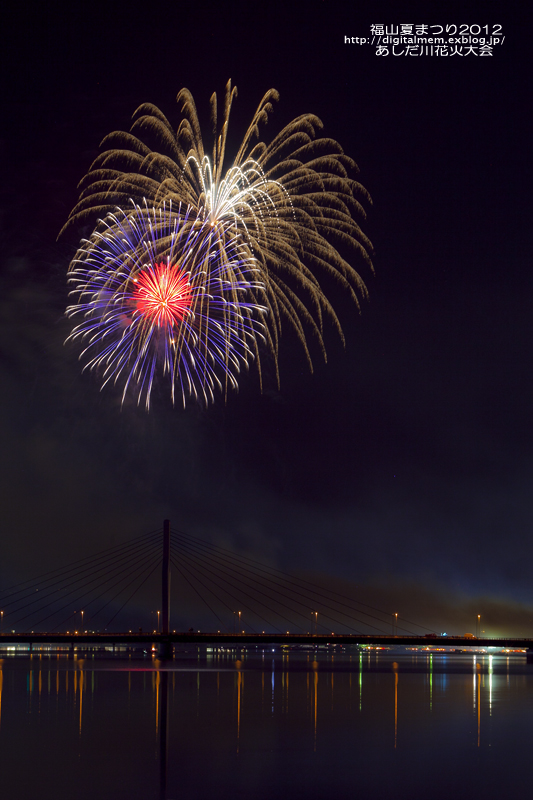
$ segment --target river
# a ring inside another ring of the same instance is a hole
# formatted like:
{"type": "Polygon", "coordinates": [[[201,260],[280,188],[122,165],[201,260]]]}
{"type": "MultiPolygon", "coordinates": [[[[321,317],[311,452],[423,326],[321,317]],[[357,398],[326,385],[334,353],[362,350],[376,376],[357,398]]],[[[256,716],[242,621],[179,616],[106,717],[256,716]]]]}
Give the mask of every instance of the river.
{"type": "Polygon", "coordinates": [[[219,652],[193,649],[178,653],[173,661],[160,661],[152,654],[93,655],[70,657],[55,654],[5,655],[0,661],[0,796],[26,800],[86,800],[116,798],[127,800],[180,800],[184,798],[284,798],[314,800],[320,798],[443,798],[452,795],[494,798],[529,790],[533,747],[533,666],[521,655],[368,652],[234,651],[219,652]]]}

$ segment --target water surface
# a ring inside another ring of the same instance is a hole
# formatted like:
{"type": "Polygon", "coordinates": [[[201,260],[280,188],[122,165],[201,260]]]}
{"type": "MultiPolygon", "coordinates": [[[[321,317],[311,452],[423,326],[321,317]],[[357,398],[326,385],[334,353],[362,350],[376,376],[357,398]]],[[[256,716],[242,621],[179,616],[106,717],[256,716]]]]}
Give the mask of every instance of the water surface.
{"type": "Polygon", "coordinates": [[[192,650],[164,663],[149,655],[73,658],[62,656],[4,657],[0,662],[0,789],[2,796],[44,800],[125,798],[150,800],[186,798],[284,797],[301,798],[358,797],[365,793],[377,798],[449,797],[451,793],[493,798],[528,790],[533,749],[533,667],[524,656],[450,655],[418,653],[248,652],[209,653],[192,650]]]}

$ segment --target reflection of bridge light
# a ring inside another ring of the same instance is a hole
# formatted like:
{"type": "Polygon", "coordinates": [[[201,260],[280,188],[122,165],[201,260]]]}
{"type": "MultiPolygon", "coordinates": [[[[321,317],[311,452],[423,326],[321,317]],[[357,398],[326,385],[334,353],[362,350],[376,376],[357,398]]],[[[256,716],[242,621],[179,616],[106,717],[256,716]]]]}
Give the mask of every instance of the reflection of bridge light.
{"type": "Polygon", "coordinates": [[[393,666],[395,677],[395,686],[394,709],[394,714],[395,718],[394,727],[394,747],[396,750],[397,744],[398,716],[398,666],[397,662],[393,662],[393,666]]]}
{"type": "MultiPolygon", "coordinates": [[[[478,676],[477,689],[477,711],[478,733],[477,743],[478,749],[480,746],[480,716],[481,696],[480,698],[481,683],[480,676],[478,676]]],[[[481,664],[476,665],[477,670],[481,670],[481,664]]]]}
{"type": "Polygon", "coordinates": [[[473,707],[475,710],[476,706],[476,676],[477,678],[476,669],[476,657],[474,654],[473,661],[473,707]]]}
{"type": "Polygon", "coordinates": [[[430,654],[429,659],[429,673],[430,695],[430,711],[432,711],[432,693],[433,685],[432,681],[433,675],[433,667],[432,654],[430,654]]]}
{"type": "Polygon", "coordinates": [[[362,653],[360,654],[359,663],[359,709],[361,712],[362,706],[362,674],[363,670],[362,657],[362,653]]]}
{"type": "Polygon", "coordinates": [[[492,717],[492,688],[493,668],[492,659],[493,661],[493,656],[489,654],[489,712],[492,717]]]}

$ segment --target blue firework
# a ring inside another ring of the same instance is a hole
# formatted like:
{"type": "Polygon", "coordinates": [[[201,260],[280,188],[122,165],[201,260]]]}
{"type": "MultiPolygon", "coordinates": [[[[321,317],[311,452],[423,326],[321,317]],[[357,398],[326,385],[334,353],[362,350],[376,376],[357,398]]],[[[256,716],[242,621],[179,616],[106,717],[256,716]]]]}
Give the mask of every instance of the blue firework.
{"type": "Polygon", "coordinates": [[[264,291],[263,283],[257,280],[258,267],[241,238],[227,227],[222,231],[187,206],[173,206],[170,201],[153,208],[133,204],[129,211],[118,209],[101,220],[90,238],[82,241],[70,268],[71,295],[77,301],[67,308],[67,315],[78,321],[67,340],[84,342],[80,360],[101,376],[103,386],[111,382],[121,386],[123,403],[130,391],[149,408],[153,384],[163,378],[169,382],[173,403],[179,397],[184,406],[189,397],[206,405],[213,401],[216,393],[238,388],[238,374],[253,362],[258,363],[258,340],[264,338],[263,318],[267,308],[261,301],[264,291]]]}

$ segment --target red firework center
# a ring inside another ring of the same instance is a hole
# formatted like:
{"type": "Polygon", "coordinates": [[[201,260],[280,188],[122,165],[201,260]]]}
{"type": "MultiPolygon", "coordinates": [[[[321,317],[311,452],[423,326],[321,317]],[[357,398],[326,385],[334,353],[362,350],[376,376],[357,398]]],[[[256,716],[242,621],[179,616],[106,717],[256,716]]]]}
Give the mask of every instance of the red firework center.
{"type": "Polygon", "coordinates": [[[181,322],[192,305],[193,299],[192,288],[188,280],[188,275],[179,266],[162,263],[148,267],[139,273],[136,279],[135,297],[137,311],[144,316],[150,318],[152,324],[171,326],[175,323],[181,322]]]}

